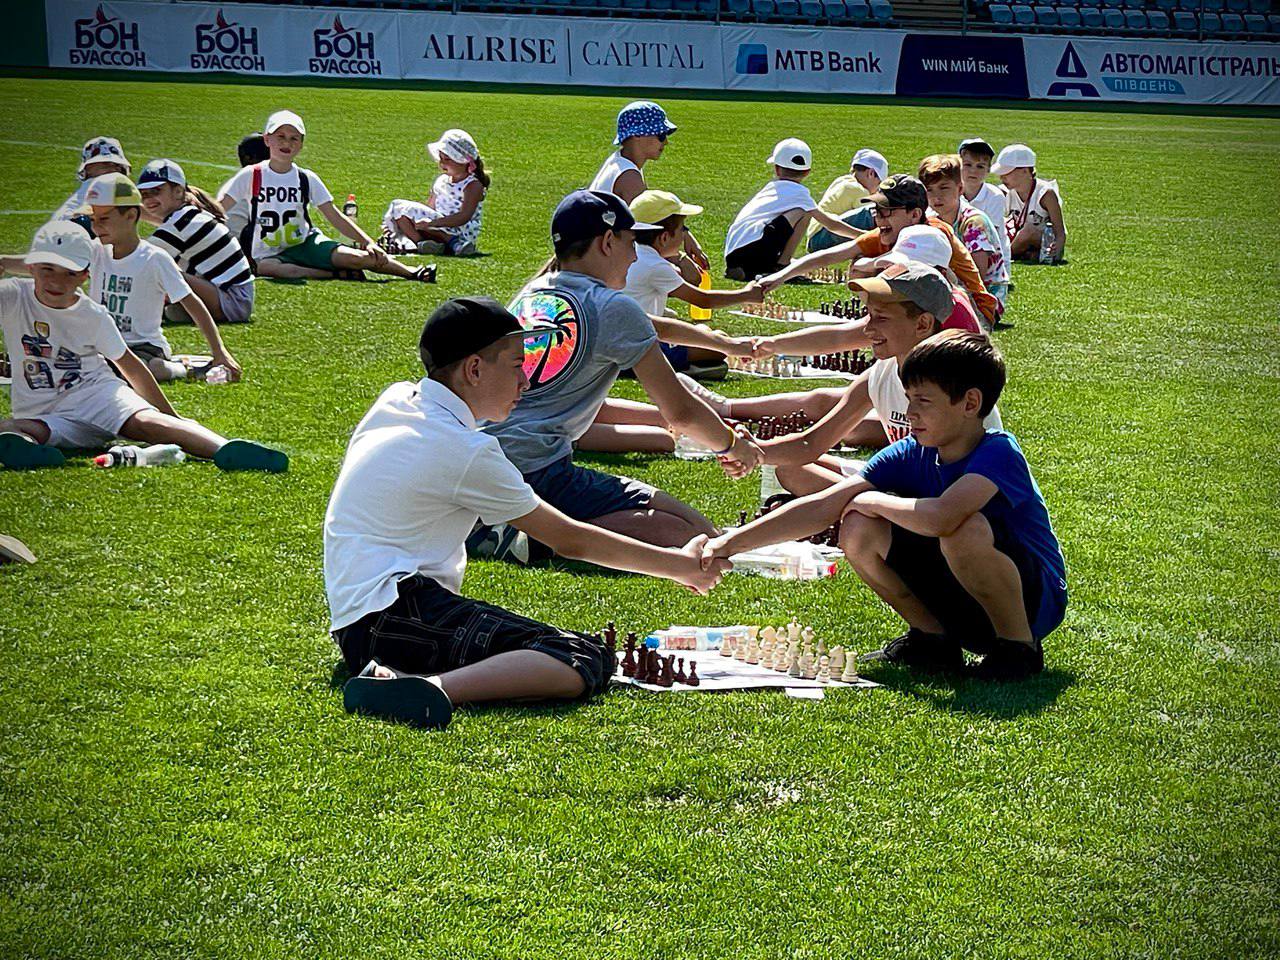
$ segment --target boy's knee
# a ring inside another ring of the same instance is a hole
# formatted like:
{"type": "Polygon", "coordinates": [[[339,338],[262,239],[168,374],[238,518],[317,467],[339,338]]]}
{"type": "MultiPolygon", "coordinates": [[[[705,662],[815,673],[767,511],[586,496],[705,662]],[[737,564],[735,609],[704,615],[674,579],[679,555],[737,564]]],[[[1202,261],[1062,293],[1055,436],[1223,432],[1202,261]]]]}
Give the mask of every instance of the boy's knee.
{"type": "Polygon", "coordinates": [[[839,534],[839,544],[847,559],[856,566],[860,560],[875,558],[884,560],[891,537],[890,523],[884,519],[869,517],[855,511],[846,515],[841,522],[839,534]]]}
{"type": "Polygon", "coordinates": [[[962,559],[991,549],[994,543],[993,533],[989,523],[981,513],[973,513],[951,533],[938,538],[941,551],[948,560],[962,559]]]}

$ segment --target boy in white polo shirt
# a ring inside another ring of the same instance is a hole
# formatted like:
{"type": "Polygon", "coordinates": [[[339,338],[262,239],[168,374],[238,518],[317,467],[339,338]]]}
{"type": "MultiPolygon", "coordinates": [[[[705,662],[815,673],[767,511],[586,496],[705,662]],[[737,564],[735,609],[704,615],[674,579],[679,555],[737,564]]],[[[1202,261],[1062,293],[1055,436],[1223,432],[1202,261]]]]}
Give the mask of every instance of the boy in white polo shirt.
{"type": "Polygon", "coordinates": [[[271,114],[264,129],[264,140],[270,155],[269,161],[243,168],[224,185],[217,199],[228,213],[240,204],[249,208],[248,227],[240,245],[252,258],[258,275],[270,277],[327,279],[335,276],[335,272],[367,270],[403,279],[435,282],[436,269],[433,264],[412,268],[390,257],[356,222],[334,206],[331,193],[316,173],[295,164],[294,159],[301,151],[306,132],[302,119],[295,113],[285,110],[271,114]],[[309,218],[309,209],[314,205],[339,232],[353,241],[353,245],[325,239],[309,218]]]}
{"type": "Polygon", "coordinates": [[[119,437],[149,443],[177,443],[192,457],[210,458],[223,470],[259,469],[279,473],[287,468],[287,455],[244,440],[227,440],[192,420],[178,417],[145,365],[127,347],[110,313],[78,290],[88,277],[94,242],[80,226],[68,221],[52,221],[38,230],[23,264],[30,277],[0,280],[0,323],[6,348],[13,358],[12,419],[0,420],[0,467],[20,469],[62,465],[65,458],[60,448],[102,448],[119,437]]]}
{"type": "Polygon", "coordinates": [[[776,144],[767,162],[773,166],[775,175],[739,212],[727,231],[725,249],[726,277],[741,281],[750,281],[761,275],[771,274],[787,266],[811,221],[816,221],[832,233],[847,238],[857,238],[862,232],[818,208],[809,191],[802,183],[811,171],[812,155],[808,144],[796,138],[787,138],[776,144]]]}
{"type": "Polygon", "coordinates": [[[606,647],[589,636],[552,627],[459,594],[466,563],[464,541],[479,518],[489,525],[508,524],[567,556],[633,572],[669,578],[701,593],[711,589],[727,567],[721,563],[704,570],[698,561],[706,536],[695,537],[682,549],[651,546],[565,516],[537,496],[491,436],[477,430],[477,420],[504,421],[530,384],[524,372],[524,338],[554,330],[554,324],[517,318],[490,298],[446,300],[426,321],[418,349],[428,376],[418,383],[400,382],[386,389],[354,431],[328,506],[324,523],[325,577],[334,637],[355,676],[345,686],[347,710],[372,713],[423,726],[443,726],[450,720],[453,704],[497,699],[574,698],[603,691],[617,667],[606,647]]]}

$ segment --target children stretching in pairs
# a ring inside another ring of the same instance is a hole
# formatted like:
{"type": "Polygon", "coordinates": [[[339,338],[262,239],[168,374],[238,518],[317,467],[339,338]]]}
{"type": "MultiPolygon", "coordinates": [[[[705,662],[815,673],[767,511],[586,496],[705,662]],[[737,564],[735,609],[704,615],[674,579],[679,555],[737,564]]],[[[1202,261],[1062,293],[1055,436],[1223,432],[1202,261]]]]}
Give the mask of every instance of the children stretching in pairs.
{"type": "Polygon", "coordinates": [[[89,224],[84,212],[86,193],[93,179],[109,173],[121,173],[127,176],[131,174],[131,166],[118,140],[110,137],[96,137],[86,141],[82,149],[82,157],[77,173],[80,183],[75,190],[51,216],[53,220],[75,220],[88,230],[89,224]]]}
{"type": "MultiPolygon", "coordinates": [[[[880,182],[889,175],[887,161],[878,151],[863,147],[855,153],[851,161],[850,172],[835,179],[818,202],[818,207],[822,212],[839,217],[847,224],[863,231],[872,229],[874,225],[871,207],[863,203],[864,198],[878,190],[880,182]]],[[[844,241],[813,220],[808,227],[807,249],[810,253],[825,249],[844,241]]]]}
{"type": "Polygon", "coordinates": [[[409,267],[388,256],[359,225],[335,207],[329,190],[314,172],[296,165],[294,159],[303,147],[306,129],[300,116],[290,111],[279,111],[268,117],[263,136],[270,155],[269,161],[243,168],[226,184],[218,199],[227,213],[244,204],[249,212],[245,236],[241,237],[241,247],[251,255],[257,274],[265,277],[325,279],[366,270],[408,280],[435,282],[435,266],[409,267]],[[314,205],[338,231],[355,242],[353,246],[326,239],[310,221],[309,208],[314,205]]]}
{"type": "MultiPolygon", "coordinates": [[[[166,299],[186,310],[208,342],[213,364],[226,367],[230,380],[239,380],[242,369],[226,348],[207,307],[187,282],[173,258],[161,248],[140,238],[138,232],[142,199],[135,185],[123,173],[109,173],[93,180],[85,195],[96,239],[90,240],[91,255],[89,296],[107,308],[130,351],[144,362],[156,381],[187,378],[188,366],[174,357],[161,327],[166,299]]],[[[6,257],[3,266],[14,273],[23,269],[22,258],[6,257]]]]}
{"type": "MultiPolygon", "coordinates": [[[[648,188],[643,171],[645,164],[662,156],[669,138],[677,129],[660,105],[650,101],[635,101],[624,106],[618,115],[614,143],[620,148],[609,156],[599,169],[587,189],[612,193],[628,204],[648,188]]],[[[687,282],[697,284],[703,271],[710,270],[710,261],[691,232],[685,235],[681,251],[672,259],[687,282]]]]}
{"type": "Polygon", "coordinates": [[[473,138],[465,130],[449,129],[436,141],[427,145],[427,150],[442,172],[435,180],[428,203],[399,199],[393,200],[384,215],[382,243],[392,252],[468,256],[475,255],[482,222],[484,200],[491,182],[473,138]]]}
{"type": "Polygon", "coordinates": [[[1002,149],[992,169],[1004,185],[1006,198],[1005,221],[1012,257],[1017,260],[1053,263],[1061,262],[1066,242],[1066,232],[1061,199],[1056,180],[1046,180],[1038,177],[1036,170],[1036,156],[1033,150],[1024,144],[1012,144],[1002,149]],[[1046,230],[1051,233],[1050,243],[1044,244],[1046,230]]]}
{"type": "Polygon", "coordinates": [[[863,232],[820,210],[802,181],[811,173],[812,155],[809,146],[803,140],[788,138],[777,143],[767,161],[774,168],[774,177],[741,209],[728,229],[725,247],[726,277],[741,281],[749,281],[787,268],[811,221],[816,221],[832,233],[845,238],[858,238],[863,232]]]}
{"type": "Polygon", "coordinates": [[[793,502],[706,545],[707,560],[811,535],[838,521],[840,544],[858,576],[906,621],[907,631],[862,659],[954,674],[966,669],[964,649],[984,656],[971,675],[987,680],[1018,680],[1043,671],[1043,640],[1063,621],[1067,600],[1065,563],[1040,490],[1016,441],[1010,434],[983,426],[1005,383],[1005,365],[996,347],[981,334],[943,332],[913,347],[901,365],[901,380],[907,394],[910,435],[870,458],[860,475],[793,502]]]}
{"type": "Polygon", "coordinates": [[[939,154],[923,158],[917,174],[924,187],[932,213],[948,225],[970,254],[987,290],[1003,304],[1007,299],[1010,278],[1009,267],[1001,240],[1002,232],[987,215],[962,198],[961,160],[957,154],[939,154]]]}
{"type": "Polygon", "coordinates": [[[0,420],[0,466],[16,470],[63,464],[63,448],[102,448],[119,438],[150,443],[176,443],[192,457],[211,459],[221,469],[284,472],[289,461],[285,454],[246,440],[228,440],[191,420],[178,417],[147,368],[126,345],[110,313],[80,291],[96,253],[94,242],[80,227],[67,221],[52,221],[39,229],[23,262],[31,277],[0,280],[0,323],[6,349],[13,358],[12,419],[0,420]]]}
{"type": "MultiPolygon", "coordinates": [[[[184,273],[184,277],[216,322],[240,323],[249,322],[254,303],[254,290],[252,269],[237,240],[228,229],[221,208],[213,198],[199,188],[188,185],[182,168],[172,160],[160,159],[149,162],[140,173],[138,183],[143,219],[158,226],[147,241],[172,256],[184,273]]],[[[185,312],[179,303],[169,309],[185,312]]]]}
{"type": "Polygon", "coordinates": [[[493,438],[477,430],[478,422],[504,422],[530,385],[524,369],[524,338],[556,332],[557,324],[526,317],[523,322],[487,297],[447,300],[427,318],[418,346],[426,375],[419,383],[395,383],[383,392],[353,432],[326,512],[324,524],[324,571],[333,635],[353,676],[344,687],[345,708],[427,727],[444,727],[457,704],[493,700],[583,698],[605,690],[616,667],[612,653],[595,637],[551,626],[460,595],[466,564],[464,541],[477,522],[507,526],[554,548],[560,554],[627,571],[665,578],[705,594],[729,567],[726,561],[702,564],[705,536],[692,537],[683,547],[654,546],[569,517],[539,497],[493,438]]]}

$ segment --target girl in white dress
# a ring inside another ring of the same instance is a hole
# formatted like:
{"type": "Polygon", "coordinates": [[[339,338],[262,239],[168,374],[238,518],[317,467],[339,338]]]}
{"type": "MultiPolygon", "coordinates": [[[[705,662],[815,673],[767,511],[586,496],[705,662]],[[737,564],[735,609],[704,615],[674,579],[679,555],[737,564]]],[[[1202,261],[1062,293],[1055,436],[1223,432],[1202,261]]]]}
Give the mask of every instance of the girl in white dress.
{"type": "Polygon", "coordinates": [[[384,215],[382,244],[387,250],[399,253],[466,256],[475,254],[482,223],[484,201],[490,182],[474,140],[466,131],[451,128],[426,147],[442,172],[434,182],[429,203],[400,199],[393,200],[384,215]]]}

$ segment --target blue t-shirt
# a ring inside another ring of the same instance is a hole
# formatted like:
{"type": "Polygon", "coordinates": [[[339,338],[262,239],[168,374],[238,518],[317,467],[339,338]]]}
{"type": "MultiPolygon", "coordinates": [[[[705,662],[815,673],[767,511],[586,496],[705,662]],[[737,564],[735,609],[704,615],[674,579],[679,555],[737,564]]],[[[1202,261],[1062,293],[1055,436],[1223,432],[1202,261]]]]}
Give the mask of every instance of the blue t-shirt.
{"type": "Polygon", "coordinates": [[[651,321],[635,300],[589,276],[562,270],[532,280],[510,304],[510,311],[522,320],[529,317],[554,323],[558,329],[531,335],[525,342],[525,372],[531,384],[506,421],[486,424],[483,429],[498,439],[505,455],[526,475],[571,455],[573,443],[590,427],[621,370],[632,368],[658,340],[651,321]]]}
{"type": "Polygon", "coordinates": [[[980,511],[994,527],[999,526],[1024,546],[1034,559],[1039,561],[1045,574],[1045,584],[1062,592],[1066,590],[1066,568],[1060,546],[1052,528],[1045,501],[1015,438],[1005,431],[988,431],[969,456],[948,464],[939,464],[936,448],[922,446],[912,435],[876,453],[864,467],[861,475],[877,489],[900,496],[915,498],[937,498],[964,474],[977,474],[990,480],[999,490],[980,511]]]}

